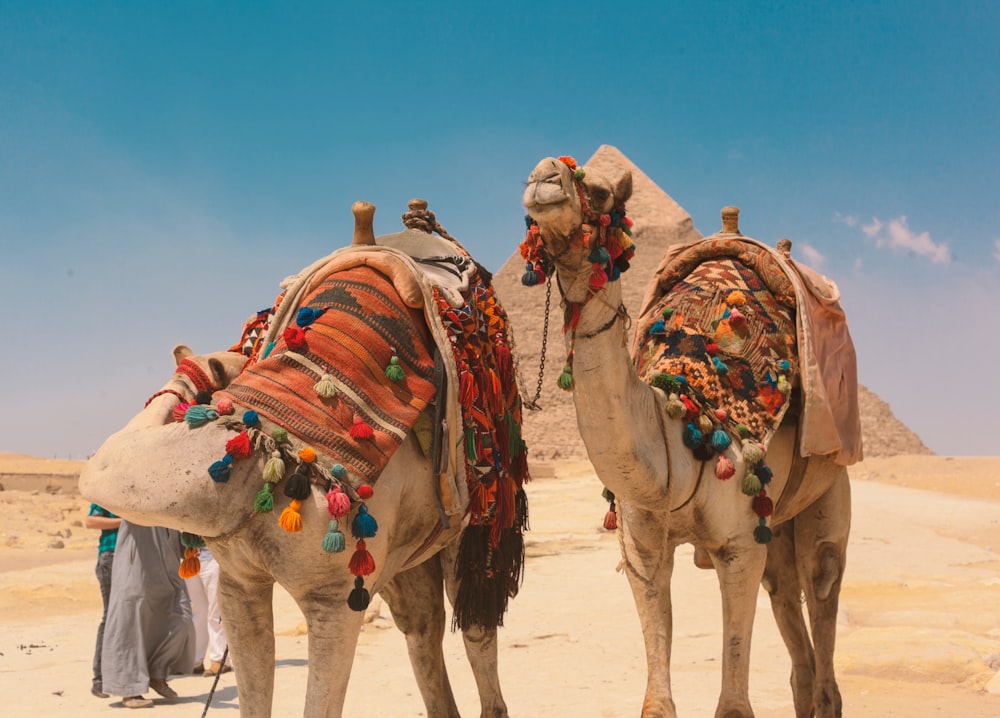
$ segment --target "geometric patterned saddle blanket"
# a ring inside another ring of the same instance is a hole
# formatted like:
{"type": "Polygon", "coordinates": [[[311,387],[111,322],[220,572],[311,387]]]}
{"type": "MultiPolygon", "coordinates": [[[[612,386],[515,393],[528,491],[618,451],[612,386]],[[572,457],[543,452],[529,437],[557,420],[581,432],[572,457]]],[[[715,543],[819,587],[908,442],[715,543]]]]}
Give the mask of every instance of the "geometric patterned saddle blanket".
{"type": "MultiPolygon", "coordinates": [[[[786,293],[780,279],[788,280],[778,267],[779,281],[771,281],[773,267],[761,271],[761,263],[766,261],[766,253],[746,243],[736,243],[750,255],[732,257],[734,244],[721,240],[698,243],[696,262],[688,255],[674,275],[660,276],[662,295],[640,319],[634,359],[640,378],[662,388],[683,403],[685,418],[698,424],[705,443],[716,429],[721,429],[737,440],[752,439],[765,449],[789,407],[791,389],[797,385],[799,373],[794,294],[786,293]]],[[[698,454],[696,440],[689,445],[698,454]]]]}

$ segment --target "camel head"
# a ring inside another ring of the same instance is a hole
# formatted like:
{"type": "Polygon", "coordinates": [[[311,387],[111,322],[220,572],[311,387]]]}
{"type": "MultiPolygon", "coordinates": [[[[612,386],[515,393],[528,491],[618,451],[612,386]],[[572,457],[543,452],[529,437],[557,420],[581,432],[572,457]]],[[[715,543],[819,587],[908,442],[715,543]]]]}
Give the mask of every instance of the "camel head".
{"type": "Polygon", "coordinates": [[[142,410],[122,429],[107,439],[88,461],[80,475],[79,488],[83,496],[133,523],[164,526],[209,536],[217,534],[219,527],[238,519],[228,507],[229,499],[222,496],[224,489],[214,485],[204,468],[218,458],[219,448],[228,438],[224,430],[208,427],[193,432],[185,424],[181,410],[192,404],[209,402],[212,392],[226,387],[239,375],[246,363],[246,356],[235,352],[219,352],[196,356],[187,346],[179,345],[173,351],[177,369],[162,389],[151,396],[142,410]],[[168,475],[179,479],[163,480],[168,475]]]}
{"type": "MultiPolygon", "coordinates": [[[[577,166],[572,157],[545,158],[531,171],[523,197],[523,203],[530,219],[528,235],[522,246],[522,254],[529,263],[529,270],[544,274],[553,267],[557,270],[565,298],[571,302],[583,302],[590,291],[600,288],[604,282],[615,279],[627,266],[632,253],[631,240],[626,236],[617,241],[618,234],[630,235],[631,222],[625,215],[625,205],[632,193],[632,176],[627,171],[618,178],[610,178],[593,168],[577,166]]],[[[524,284],[536,283],[525,274],[524,284]]]]}

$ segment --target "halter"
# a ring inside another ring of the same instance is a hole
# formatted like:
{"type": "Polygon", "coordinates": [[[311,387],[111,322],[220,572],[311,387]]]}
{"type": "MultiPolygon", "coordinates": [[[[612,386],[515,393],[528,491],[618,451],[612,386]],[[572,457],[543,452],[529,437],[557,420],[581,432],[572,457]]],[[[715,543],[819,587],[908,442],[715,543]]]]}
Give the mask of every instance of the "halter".
{"type": "MultiPolygon", "coordinates": [[[[195,362],[189,358],[185,358],[178,365],[175,371],[175,375],[172,379],[180,379],[176,375],[179,374],[188,379],[195,389],[189,398],[176,389],[164,388],[150,396],[144,404],[145,409],[154,399],[167,394],[175,396],[181,403],[192,403],[198,393],[205,391],[211,393],[218,389],[205,371],[195,362]]],[[[190,389],[184,381],[181,382],[185,389],[190,389]]]]}
{"type": "MultiPolygon", "coordinates": [[[[597,214],[591,210],[592,202],[582,180],[585,176],[585,170],[578,167],[573,157],[563,156],[557,158],[571,170],[571,176],[581,207],[581,223],[571,234],[566,247],[559,255],[553,257],[544,245],[538,225],[530,216],[526,217],[527,229],[525,240],[520,245],[521,254],[528,263],[521,282],[528,287],[543,282],[555,268],[557,261],[577,243],[591,250],[588,259],[593,265],[587,295],[583,302],[568,302],[560,282],[559,288],[564,304],[564,332],[570,335],[566,364],[558,380],[559,387],[570,392],[573,387],[572,367],[577,328],[583,307],[610,281],[616,281],[622,272],[627,270],[634,251],[631,235],[632,221],[626,216],[624,207],[613,207],[611,213],[597,214]]],[[[618,318],[627,321],[627,313],[623,305],[615,309],[615,316],[601,328],[585,336],[590,338],[610,329],[618,318]]]]}

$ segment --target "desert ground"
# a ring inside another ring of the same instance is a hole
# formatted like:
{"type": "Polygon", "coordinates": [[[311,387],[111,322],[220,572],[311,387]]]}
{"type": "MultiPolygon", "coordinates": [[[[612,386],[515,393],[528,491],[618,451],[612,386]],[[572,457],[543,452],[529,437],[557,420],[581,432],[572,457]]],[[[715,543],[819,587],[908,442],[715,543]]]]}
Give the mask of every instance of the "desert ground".
{"type": "MultiPolygon", "coordinates": [[[[853,529],[841,602],[836,663],[846,716],[857,718],[932,716],[979,718],[1000,716],[1000,458],[899,456],[872,459],[852,468],[853,529]]],[[[536,465],[528,488],[531,528],[526,537],[528,559],[522,591],[513,602],[500,634],[501,677],[511,716],[610,718],[639,716],[646,672],[639,626],[625,576],[616,572],[619,556],[616,536],[600,528],[606,506],[590,464],[577,461],[536,465]]],[[[129,712],[116,696],[104,701],[89,695],[90,665],[101,605],[95,576],[96,533],[81,526],[89,504],[74,491],[72,468],[0,453],[0,613],[0,676],[7,717],[119,716],[129,712]]],[[[690,546],[678,551],[674,580],[673,685],[681,716],[712,716],[719,686],[720,602],[714,572],[695,569],[690,546]]],[[[405,645],[387,609],[376,602],[360,640],[349,689],[346,716],[410,717],[426,715],[408,664],[405,645]]],[[[793,716],[788,659],[773,622],[766,594],[760,593],[752,650],[751,696],[758,718],[793,716]]],[[[275,715],[301,715],[306,673],[306,647],[301,615],[286,594],[276,592],[277,642],[275,715]]],[[[199,676],[177,676],[170,682],[182,697],[171,705],[150,692],[155,716],[202,716],[213,680],[199,676]]],[[[476,692],[458,635],[448,634],[445,647],[453,686],[463,716],[479,715],[476,692]]],[[[236,716],[240,702],[232,673],[220,679],[207,714],[236,716]]]]}

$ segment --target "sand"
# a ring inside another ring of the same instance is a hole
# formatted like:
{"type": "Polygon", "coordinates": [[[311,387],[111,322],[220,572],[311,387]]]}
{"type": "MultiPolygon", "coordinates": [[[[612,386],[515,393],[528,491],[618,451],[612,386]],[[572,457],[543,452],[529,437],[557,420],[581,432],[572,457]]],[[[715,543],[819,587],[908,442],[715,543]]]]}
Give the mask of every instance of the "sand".
{"type": "MultiPolygon", "coordinates": [[[[929,716],[976,718],[1000,714],[1000,458],[952,458],[917,456],[870,460],[853,468],[854,522],[841,604],[836,661],[846,717],[929,716]]],[[[501,677],[511,716],[638,717],[646,678],[639,624],[624,575],[617,573],[617,538],[599,527],[605,508],[598,481],[586,461],[538,466],[528,488],[531,514],[525,582],[500,632],[501,677]]],[[[42,491],[0,491],[0,613],[0,676],[7,717],[126,715],[117,697],[101,701],[89,694],[90,666],[101,601],[95,577],[96,533],[81,527],[88,503],[77,495],[42,491]]],[[[675,625],[673,681],[680,716],[712,716],[719,686],[720,602],[714,572],[694,568],[689,547],[679,549],[674,579],[675,625]]],[[[425,715],[400,636],[385,606],[371,613],[358,645],[345,716],[409,717],[425,715]]],[[[751,698],[758,718],[793,716],[787,659],[763,591],[759,597],[751,664],[751,698]]],[[[301,614],[281,590],[275,599],[278,628],[275,715],[301,715],[307,667],[301,614]]],[[[182,699],[171,705],[158,698],[152,711],[158,716],[201,716],[212,684],[208,678],[187,675],[170,680],[182,699]]],[[[473,679],[463,657],[460,636],[448,634],[445,647],[452,683],[463,715],[480,714],[473,679]]],[[[232,673],[222,676],[207,715],[237,715],[239,701],[232,673]]]]}

